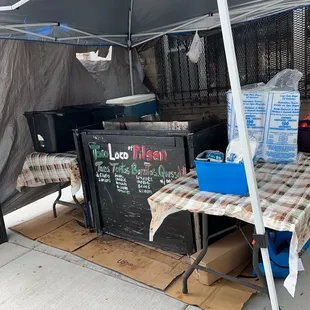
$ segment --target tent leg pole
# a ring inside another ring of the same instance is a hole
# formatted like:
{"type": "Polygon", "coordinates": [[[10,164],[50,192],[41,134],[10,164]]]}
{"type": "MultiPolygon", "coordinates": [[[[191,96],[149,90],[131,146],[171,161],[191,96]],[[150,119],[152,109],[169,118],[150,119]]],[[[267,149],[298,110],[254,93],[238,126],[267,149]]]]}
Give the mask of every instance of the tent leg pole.
{"type": "Polygon", "coordinates": [[[129,54],[130,79],[131,91],[131,95],[134,95],[134,87],[133,72],[132,53],[132,43],[131,39],[132,31],[132,18],[133,4],[134,0],[131,0],[130,2],[130,6],[128,14],[128,42],[127,42],[129,54]]]}
{"type": "Polygon", "coordinates": [[[134,88],[133,73],[132,55],[132,50],[133,49],[129,48],[129,59],[130,79],[131,91],[131,95],[134,95],[134,88]]]}
{"type": "MultiPolygon", "coordinates": [[[[244,109],[242,101],[242,95],[235,51],[230,19],[227,0],[217,0],[225,51],[229,75],[234,102],[239,135],[243,157],[251,201],[254,218],[256,233],[260,235],[264,235],[265,231],[257,186],[256,178],[251,153],[244,109]]],[[[272,309],[273,310],[279,310],[279,306],[272,272],[268,250],[267,248],[262,248],[261,250],[268,288],[272,309]]]]}

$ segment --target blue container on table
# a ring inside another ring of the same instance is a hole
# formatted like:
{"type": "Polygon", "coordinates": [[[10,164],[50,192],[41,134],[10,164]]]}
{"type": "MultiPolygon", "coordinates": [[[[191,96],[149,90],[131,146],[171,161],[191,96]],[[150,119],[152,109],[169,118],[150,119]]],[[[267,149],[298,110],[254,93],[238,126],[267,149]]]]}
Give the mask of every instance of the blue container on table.
{"type": "Polygon", "coordinates": [[[124,109],[124,113],[123,111],[124,116],[142,116],[147,115],[156,114],[157,110],[156,102],[156,98],[154,94],[144,94],[140,95],[135,95],[112,99],[106,101],[106,104],[110,104],[122,106],[124,109]]]}
{"type": "Polygon", "coordinates": [[[210,162],[205,159],[205,151],[197,156],[195,162],[198,181],[200,191],[205,191],[224,194],[228,194],[246,196],[248,195],[248,188],[244,164],[242,163],[238,164],[234,163],[216,162],[210,162]]]}

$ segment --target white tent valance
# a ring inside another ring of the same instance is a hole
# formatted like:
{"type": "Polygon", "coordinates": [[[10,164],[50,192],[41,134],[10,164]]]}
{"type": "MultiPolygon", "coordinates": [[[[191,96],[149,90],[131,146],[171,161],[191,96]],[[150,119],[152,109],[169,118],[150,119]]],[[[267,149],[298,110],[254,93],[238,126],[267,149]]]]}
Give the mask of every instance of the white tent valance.
{"type": "MultiPolygon", "coordinates": [[[[7,39],[35,40],[80,45],[109,45],[113,44],[125,47],[134,47],[165,34],[198,30],[206,30],[221,26],[216,1],[198,0],[189,1],[177,0],[154,0],[106,0],[102,1],[92,0],[86,2],[70,0],[22,0],[14,3],[14,0],[0,0],[0,38],[7,39]]],[[[301,6],[309,5],[309,1],[303,0],[228,0],[230,15],[232,23],[239,23],[288,10],[301,6]]]]}

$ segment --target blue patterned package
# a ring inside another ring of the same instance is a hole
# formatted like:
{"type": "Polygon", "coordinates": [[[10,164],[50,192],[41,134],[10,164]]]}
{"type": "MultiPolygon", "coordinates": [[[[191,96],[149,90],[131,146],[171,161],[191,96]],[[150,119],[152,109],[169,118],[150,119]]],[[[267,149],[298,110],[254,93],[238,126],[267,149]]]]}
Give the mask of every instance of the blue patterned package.
{"type": "Polygon", "coordinates": [[[196,159],[199,160],[211,162],[220,162],[218,163],[224,162],[224,155],[222,152],[218,151],[211,150],[207,150],[198,155],[196,159]]]}
{"type": "MultiPolygon", "coordinates": [[[[287,163],[296,161],[297,157],[297,140],[299,119],[300,103],[300,94],[297,90],[299,81],[302,74],[296,70],[286,69],[279,73],[264,86],[251,88],[247,87],[242,90],[242,97],[247,125],[248,131],[250,136],[254,137],[259,144],[256,156],[268,162],[272,162],[287,163]]],[[[232,92],[227,92],[228,114],[228,136],[229,142],[233,139],[239,137],[237,125],[232,92]]]]}

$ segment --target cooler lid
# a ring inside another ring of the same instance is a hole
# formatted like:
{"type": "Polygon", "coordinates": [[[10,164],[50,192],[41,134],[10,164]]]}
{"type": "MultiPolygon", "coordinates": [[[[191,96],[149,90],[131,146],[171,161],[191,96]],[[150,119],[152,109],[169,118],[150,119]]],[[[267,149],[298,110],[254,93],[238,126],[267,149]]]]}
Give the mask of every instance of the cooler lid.
{"type": "Polygon", "coordinates": [[[107,100],[106,103],[109,104],[116,104],[125,106],[129,106],[139,104],[146,102],[155,100],[155,94],[139,94],[141,95],[136,95],[123,97],[112,99],[107,100]]]}

